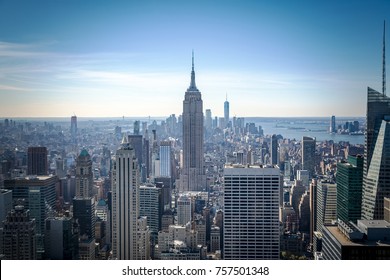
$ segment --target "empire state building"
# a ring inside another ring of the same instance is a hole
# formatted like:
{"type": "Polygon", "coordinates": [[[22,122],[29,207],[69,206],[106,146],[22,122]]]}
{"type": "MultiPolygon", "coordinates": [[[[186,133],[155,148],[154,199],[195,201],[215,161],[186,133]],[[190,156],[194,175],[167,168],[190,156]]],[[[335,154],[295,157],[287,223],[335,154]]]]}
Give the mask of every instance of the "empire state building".
{"type": "Polygon", "coordinates": [[[203,113],[203,102],[201,97],[201,93],[197,88],[195,82],[194,60],[194,56],[192,53],[192,61],[191,82],[189,87],[185,93],[185,98],[183,102],[183,113],[182,117],[183,123],[183,161],[180,182],[180,191],[200,191],[206,188],[206,178],[204,168],[204,149],[203,145],[204,133],[203,122],[204,118],[203,113]]]}

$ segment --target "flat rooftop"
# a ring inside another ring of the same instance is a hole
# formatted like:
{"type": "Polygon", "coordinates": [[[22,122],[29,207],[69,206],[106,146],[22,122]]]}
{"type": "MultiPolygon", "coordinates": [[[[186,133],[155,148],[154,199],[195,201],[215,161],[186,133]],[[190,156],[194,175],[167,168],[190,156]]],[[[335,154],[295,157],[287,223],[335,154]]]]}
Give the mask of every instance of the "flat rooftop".
{"type": "Polygon", "coordinates": [[[384,220],[358,220],[358,225],[360,224],[367,228],[390,228],[390,223],[384,220]]]}
{"type": "Polygon", "coordinates": [[[28,175],[30,176],[22,177],[18,177],[14,179],[17,180],[34,180],[43,181],[54,177],[56,176],[42,175],[37,176],[35,175],[28,175]]]}
{"type": "Polygon", "coordinates": [[[224,174],[227,175],[265,175],[269,176],[269,175],[273,176],[277,175],[278,177],[280,174],[280,170],[277,166],[265,165],[253,165],[231,164],[226,164],[224,167],[224,174]]]}
{"type": "Polygon", "coordinates": [[[253,168],[257,169],[266,168],[275,168],[280,169],[275,165],[257,165],[241,164],[225,164],[224,167],[227,168],[253,168]]]}
{"type": "Polygon", "coordinates": [[[390,247],[390,243],[383,243],[384,241],[379,242],[375,241],[369,241],[365,240],[364,242],[354,242],[350,240],[339,230],[337,225],[335,226],[325,226],[325,227],[338,241],[343,246],[381,246],[390,247]]]}

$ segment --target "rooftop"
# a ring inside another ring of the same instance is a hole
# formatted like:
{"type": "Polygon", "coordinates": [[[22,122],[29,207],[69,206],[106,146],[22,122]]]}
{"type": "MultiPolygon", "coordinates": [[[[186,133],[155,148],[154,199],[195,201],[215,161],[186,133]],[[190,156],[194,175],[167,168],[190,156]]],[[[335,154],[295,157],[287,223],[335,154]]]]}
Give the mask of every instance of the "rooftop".
{"type": "Polygon", "coordinates": [[[354,242],[348,239],[339,229],[337,225],[333,225],[331,226],[325,226],[325,227],[342,246],[381,246],[390,247],[390,243],[384,243],[383,241],[377,242],[379,241],[370,241],[358,242],[354,242]]]}
{"type": "Polygon", "coordinates": [[[44,181],[54,177],[55,176],[49,175],[51,176],[47,175],[28,175],[30,176],[22,177],[18,177],[13,180],[18,180],[16,181],[24,180],[29,180],[40,181],[44,181]]]}
{"type": "Polygon", "coordinates": [[[384,220],[358,220],[358,226],[362,225],[363,226],[366,228],[390,228],[390,223],[384,220]]]}

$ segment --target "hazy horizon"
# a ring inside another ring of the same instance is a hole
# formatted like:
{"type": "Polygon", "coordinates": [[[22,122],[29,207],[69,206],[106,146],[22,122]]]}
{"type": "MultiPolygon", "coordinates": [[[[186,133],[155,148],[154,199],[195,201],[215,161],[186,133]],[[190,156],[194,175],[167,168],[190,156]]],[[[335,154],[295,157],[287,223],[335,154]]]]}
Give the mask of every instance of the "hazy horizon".
{"type": "MultiPolygon", "coordinates": [[[[170,116],[76,116],[78,121],[88,119],[109,119],[107,120],[114,119],[112,120],[121,119],[151,119],[151,120],[155,119],[159,119],[164,120],[170,116]]],[[[232,119],[234,117],[240,118],[251,119],[309,119],[322,119],[320,120],[330,119],[331,116],[234,116],[230,118],[232,119]]],[[[11,120],[36,119],[62,119],[70,121],[71,116],[38,116],[34,117],[26,116],[18,116],[14,117],[0,116],[0,120],[4,120],[7,119],[11,120]]],[[[361,119],[366,118],[366,116],[334,116],[338,119],[361,119]]],[[[180,115],[174,115],[177,117],[180,115]]]]}

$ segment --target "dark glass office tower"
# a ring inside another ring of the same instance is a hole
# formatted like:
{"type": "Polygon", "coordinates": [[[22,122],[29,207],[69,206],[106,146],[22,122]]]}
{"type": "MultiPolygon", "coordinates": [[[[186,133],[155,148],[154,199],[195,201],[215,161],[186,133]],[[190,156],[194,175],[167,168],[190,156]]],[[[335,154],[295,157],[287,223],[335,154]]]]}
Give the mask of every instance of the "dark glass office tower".
{"type": "Polygon", "coordinates": [[[342,162],[338,163],[337,168],[337,218],[345,222],[353,221],[352,222],[356,223],[361,216],[362,188],[363,184],[363,157],[360,155],[356,156],[348,156],[348,162],[342,162]]]}

